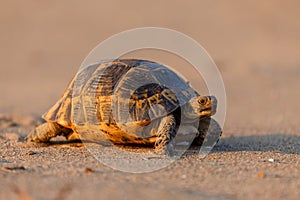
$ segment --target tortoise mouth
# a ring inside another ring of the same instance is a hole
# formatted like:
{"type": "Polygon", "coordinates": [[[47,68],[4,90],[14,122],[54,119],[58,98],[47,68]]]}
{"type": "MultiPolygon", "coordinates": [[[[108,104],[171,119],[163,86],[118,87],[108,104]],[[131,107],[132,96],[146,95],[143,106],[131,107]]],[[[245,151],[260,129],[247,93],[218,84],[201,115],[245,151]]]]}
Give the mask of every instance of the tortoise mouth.
{"type": "Polygon", "coordinates": [[[209,107],[201,110],[200,109],[199,114],[201,118],[211,116],[215,114],[216,113],[216,109],[214,105],[213,107],[209,107]]]}
{"type": "Polygon", "coordinates": [[[209,116],[213,115],[212,114],[212,113],[211,109],[207,108],[208,109],[201,110],[199,113],[199,114],[201,118],[209,116]]]}

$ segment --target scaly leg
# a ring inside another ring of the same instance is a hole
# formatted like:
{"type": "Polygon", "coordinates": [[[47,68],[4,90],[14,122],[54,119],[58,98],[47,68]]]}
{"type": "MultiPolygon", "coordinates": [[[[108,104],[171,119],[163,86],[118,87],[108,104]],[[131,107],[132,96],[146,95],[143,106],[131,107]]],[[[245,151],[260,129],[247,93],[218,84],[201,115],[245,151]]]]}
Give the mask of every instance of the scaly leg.
{"type": "Polygon", "coordinates": [[[155,149],[158,153],[159,152],[163,149],[164,153],[170,156],[173,156],[174,152],[174,139],[176,135],[176,121],[174,116],[173,115],[169,115],[162,119],[162,128],[159,128],[159,132],[157,134],[158,136],[156,141],[154,145],[155,149]]]}
{"type": "Polygon", "coordinates": [[[46,122],[35,128],[25,139],[28,142],[47,142],[52,138],[62,134],[62,133],[67,135],[71,133],[72,131],[73,130],[63,127],[57,123],[47,122],[46,122]]]}
{"type": "Polygon", "coordinates": [[[198,131],[199,129],[199,134],[195,139],[193,143],[197,145],[201,145],[203,144],[206,146],[213,146],[218,142],[220,137],[221,137],[222,131],[221,127],[220,126],[217,121],[210,117],[206,117],[208,118],[202,119],[199,122],[198,131]]]}

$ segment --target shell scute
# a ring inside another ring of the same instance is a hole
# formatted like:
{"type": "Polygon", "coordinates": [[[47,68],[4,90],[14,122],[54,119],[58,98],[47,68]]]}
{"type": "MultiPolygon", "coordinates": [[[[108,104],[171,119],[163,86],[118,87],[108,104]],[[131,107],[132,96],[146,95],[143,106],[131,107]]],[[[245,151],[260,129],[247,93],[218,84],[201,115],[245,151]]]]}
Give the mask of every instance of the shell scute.
{"type": "Polygon", "coordinates": [[[95,125],[99,125],[102,123],[109,124],[135,122],[141,122],[165,116],[174,111],[182,105],[186,103],[197,94],[187,83],[186,81],[171,70],[163,65],[151,61],[143,60],[116,60],[112,61],[105,61],[86,67],[79,71],[70,83],[62,98],[43,116],[48,121],[52,121],[72,129],[77,126],[81,126],[87,123],[95,125]]]}

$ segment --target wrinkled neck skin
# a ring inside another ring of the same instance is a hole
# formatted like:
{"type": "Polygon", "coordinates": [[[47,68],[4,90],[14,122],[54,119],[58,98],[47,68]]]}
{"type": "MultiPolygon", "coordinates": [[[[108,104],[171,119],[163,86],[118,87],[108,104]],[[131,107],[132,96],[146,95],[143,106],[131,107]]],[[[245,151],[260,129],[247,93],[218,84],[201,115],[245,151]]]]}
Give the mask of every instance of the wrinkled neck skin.
{"type": "Polygon", "coordinates": [[[181,112],[182,110],[181,122],[186,123],[198,123],[200,118],[200,117],[193,107],[190,103],[188,103],[183,106],[182,107],[181,112]]]}

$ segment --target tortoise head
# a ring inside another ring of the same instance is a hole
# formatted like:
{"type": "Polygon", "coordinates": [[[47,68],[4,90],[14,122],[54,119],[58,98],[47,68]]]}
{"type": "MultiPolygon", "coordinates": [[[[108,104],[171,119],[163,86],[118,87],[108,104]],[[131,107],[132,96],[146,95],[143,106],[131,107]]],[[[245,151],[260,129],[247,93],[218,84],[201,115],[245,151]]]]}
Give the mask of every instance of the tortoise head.
{"type": "Polygon", "coordinates": [[[216,112],[217,105],[217,101],[216,97],[212,96],[199,96],[191,99],[189,103],[189,108],[186,110],[185,115],[186,116],[189,118],[199,118],[197,117],[203,118],[211,116],[215,114],[216,112]]]}

